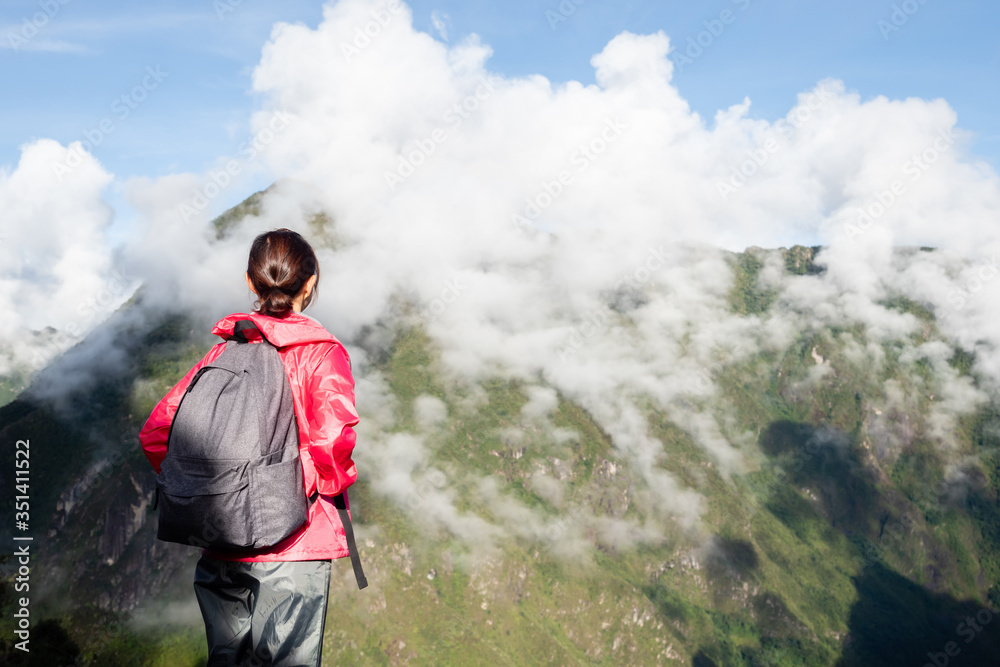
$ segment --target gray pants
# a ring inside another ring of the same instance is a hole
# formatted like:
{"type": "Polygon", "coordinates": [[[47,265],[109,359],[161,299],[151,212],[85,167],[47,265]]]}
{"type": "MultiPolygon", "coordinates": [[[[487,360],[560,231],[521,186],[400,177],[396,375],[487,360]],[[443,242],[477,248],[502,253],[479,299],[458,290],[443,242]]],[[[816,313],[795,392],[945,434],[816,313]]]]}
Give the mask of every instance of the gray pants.
{"type": "Polygon", "coordinates": [[[202,556],[195,570],[194,587],[205,623],[209,654],[207,667],[320,667],[322,643],[331,571],[331,561],[234,562],[218,560],[202,556]]]}

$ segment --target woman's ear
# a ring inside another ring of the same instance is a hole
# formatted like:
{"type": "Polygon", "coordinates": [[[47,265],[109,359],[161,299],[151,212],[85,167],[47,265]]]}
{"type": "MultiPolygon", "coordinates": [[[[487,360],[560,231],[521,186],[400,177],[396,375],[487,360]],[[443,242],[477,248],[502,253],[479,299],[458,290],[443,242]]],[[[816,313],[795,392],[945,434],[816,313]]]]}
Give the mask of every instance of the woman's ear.
{"type": "Polygon", "coordinates": [[[316,286],[316,281],[319,277],[314,273],[306,280],[306,284],[302,286],[302,294],[303,298],[308,297],[316,286]]]}
{"type": "Polygon", "coordinates": [[[250,291],[256,295],[257,295],[257,293],[253,286],[253,285],[248,272],[245,275],[246,282],[250,291]]]}

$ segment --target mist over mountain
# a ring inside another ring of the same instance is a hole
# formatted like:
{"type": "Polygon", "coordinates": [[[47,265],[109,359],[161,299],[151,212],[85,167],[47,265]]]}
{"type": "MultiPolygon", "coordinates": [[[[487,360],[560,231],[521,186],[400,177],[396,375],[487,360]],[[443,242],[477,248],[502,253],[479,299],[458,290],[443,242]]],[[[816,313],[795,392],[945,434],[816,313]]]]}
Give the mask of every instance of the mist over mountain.
{"type": "MultiPolygon", "coordinates": [[[[81,148],[43,139],[26,145],[16,170],[0,173],[0,203],[14,215],[0,252],[0,301],[10,315],[0,323],[0,449],[32,438],[35,516],[45,525],[43,608],[55,644],[106,664],[199,664],[200,620],[190,589],[193,551],[155,541],[152,474],[135,437],[153,405],[214,342],[209,329],[220,316],[251,307],[243,276],[251,238],[275,226],[297,229],[317,247],[321,269],[317,302],[308,311],[348,345],[357,382],[359,480],[351,496],[371,589],[352,591],[349,569],[339,568],[325,653],[334,662],[595,662],[649,664],[919,664],[954,640],[966,664],[993,664],[1000,655],[999,624],[965,621],[1000,605],[998,409],[1000,382],[996,221],[1000,200],[998,175],[972,157],[954,112],[944,100],[863,100],[842,81],[821,80],[774,124],[751,117],[749,99],[705,119],[692,112],[673,84],[668,36],[621,33],[592,59],[596,84],[502,77],[487,68],[491,49],[473,36],[450,47],[414,29],[408,6],[346,0],[328,5],[319,28],[278,24],[254,72],[254,90],[263,100],[248,147],[204,173],[129,180],[124,186],[143,219],[127,242],[113,249],[105,235],[112,214],[100,196],[112,176],[89,154],[63,175],[50,168],[81,148]],[[213,199],[264,167],[282,177],[221,217],[211,217],[213,199]],[[376,12],[381,28],[362,47],[356,38],[376,12]]],[[[10,480],[0,477],[1,516],[12,514],[10,480]]]]}
{"type": "MultiPolygon", "coordinates": [[[[426,664],[440,662],[593,662],[645,664],[913,664],[974,632],[965,619],[981,617],[962,664],[987,664],[1000,656],[998,627],[981,621],[999,603],[1000,420],[990,378],[971,353],[946,336],[929,308],[902,293],[878,303],[883,329],[831,318],[830,305],[796,296],[826,278],[822,248],[797,247],[734,253],[702,247],[669,254],[664,267],[683,286],[706,274],[721,282],[713,293],[672,297],[685,307],[669,310],[658,285],[636,284],[605,293],[607,302],[569,326],[559,348],[533,372],[509,365],[463,367],[468,350],[435,337],[434,317],[399,293],[386,316],[347,339],[357,379],[359,481],[352,489],[352,507],[371,588],[358,592],[348,567],[337,568],[324,652],[332,661],[426,664]]],[[[85,656],[96,664],[204,664],[200,617],[189,587],[197,550],[156,541],[152,473],[137,444],[137,432],[153,404],[211,345],[211,319],[179,311],[153,311],[145,285],[123,308],[31,380],[31,387],[0,410],[5,455],[16,437],[33,440],[34,513],[44,520],[40,633],[67,655],[85,656]]],[[[222,245],[268,206],[265,192],[214,222],[222,245]]],[[[318,247],[338,236],[335,218],[317,214],[300,221],[318,247]]],[[[893,253],[900,270],[935,259],[940,250],[913,248],[893,253]]]]}

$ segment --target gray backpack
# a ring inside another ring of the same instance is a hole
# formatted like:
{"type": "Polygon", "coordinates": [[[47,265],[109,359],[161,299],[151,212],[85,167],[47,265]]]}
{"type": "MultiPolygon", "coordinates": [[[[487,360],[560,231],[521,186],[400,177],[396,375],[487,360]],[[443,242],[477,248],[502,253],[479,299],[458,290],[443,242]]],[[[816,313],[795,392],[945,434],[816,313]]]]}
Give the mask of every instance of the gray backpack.
{"type": "Polygon", "coordinates": [[[157,481],[157,503],[159,507],[158,539],[222,551],[267,548],[281,541],[305,523],[308,509],[299,454],[298,430],[290,386],[278,351],[259,331],[262,342],[250,344],[243,331],[258,328],[249,320],[240,320],[220,356],[195,374],[179,402],[168,436],[167,451],[157,481]]]}

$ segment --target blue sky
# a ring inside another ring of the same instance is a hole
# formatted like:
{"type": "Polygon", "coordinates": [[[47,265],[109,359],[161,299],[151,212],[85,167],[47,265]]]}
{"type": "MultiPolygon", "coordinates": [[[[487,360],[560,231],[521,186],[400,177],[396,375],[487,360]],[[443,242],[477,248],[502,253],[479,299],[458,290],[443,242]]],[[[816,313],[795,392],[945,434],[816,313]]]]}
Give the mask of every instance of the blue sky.
{"type": "MultiPolygon", "coordinates": [[[[994,33],[1000,22],[1000,3],[977,0],[908,0],[902,3],[879,0],[718,0],[696,3],[639,1],[564,0],[488,2],[482,1],[412,0],[415,26],[453,44],[473,32],[494,49],[489,68],[509,77],[539,73],[556,82],[595,80],[589,59],[622,30],[648,34],[662,29],[672,40],[676,88],[711,125],[715,111],[751,98],[750,116],[775,120],[795,105],[795,96],[828,76],[840,79],[863,98],[944,98],[957,112],[959,126],[977,134],[972,150],[996,167],[1000,162],[1000,43],[994,33]],[[681,68],[680,54],[698,54],[681,68]],[[687,51],[699,35],[705,47],[687,51]]],[[[120,183],[130,177],[204,171],[220,156],[232,154],[248,134],[250,112],[261,105],[250,91],[250,76],[274,23],[284,21],[316,26],[323,13],[319,0],[200,0],[129,2],[118,0],[12,0],[0,8],[0,84],[4,93],[0,113],[0,167],[9,170],[17,164],[21,145],[35,138],[52,138],[66,144],[90,134],[101,138],[93,153],[120,183]],[[148,89],[124,118],[121,98],[146,80],[148,89]],[[35,35],[24,23],[34,15],[42,25],[35,35]],[[148,78],[149,67],[166,74],[160,81],[148,78]],[[112,132],[98,134],[102,120],[112,132]]],[[[114,184],[107,200],[127,219],[127,208],[114,184]]],[[[232,192],[223,207],[243,198],[248,192],[232,192]]]]}

